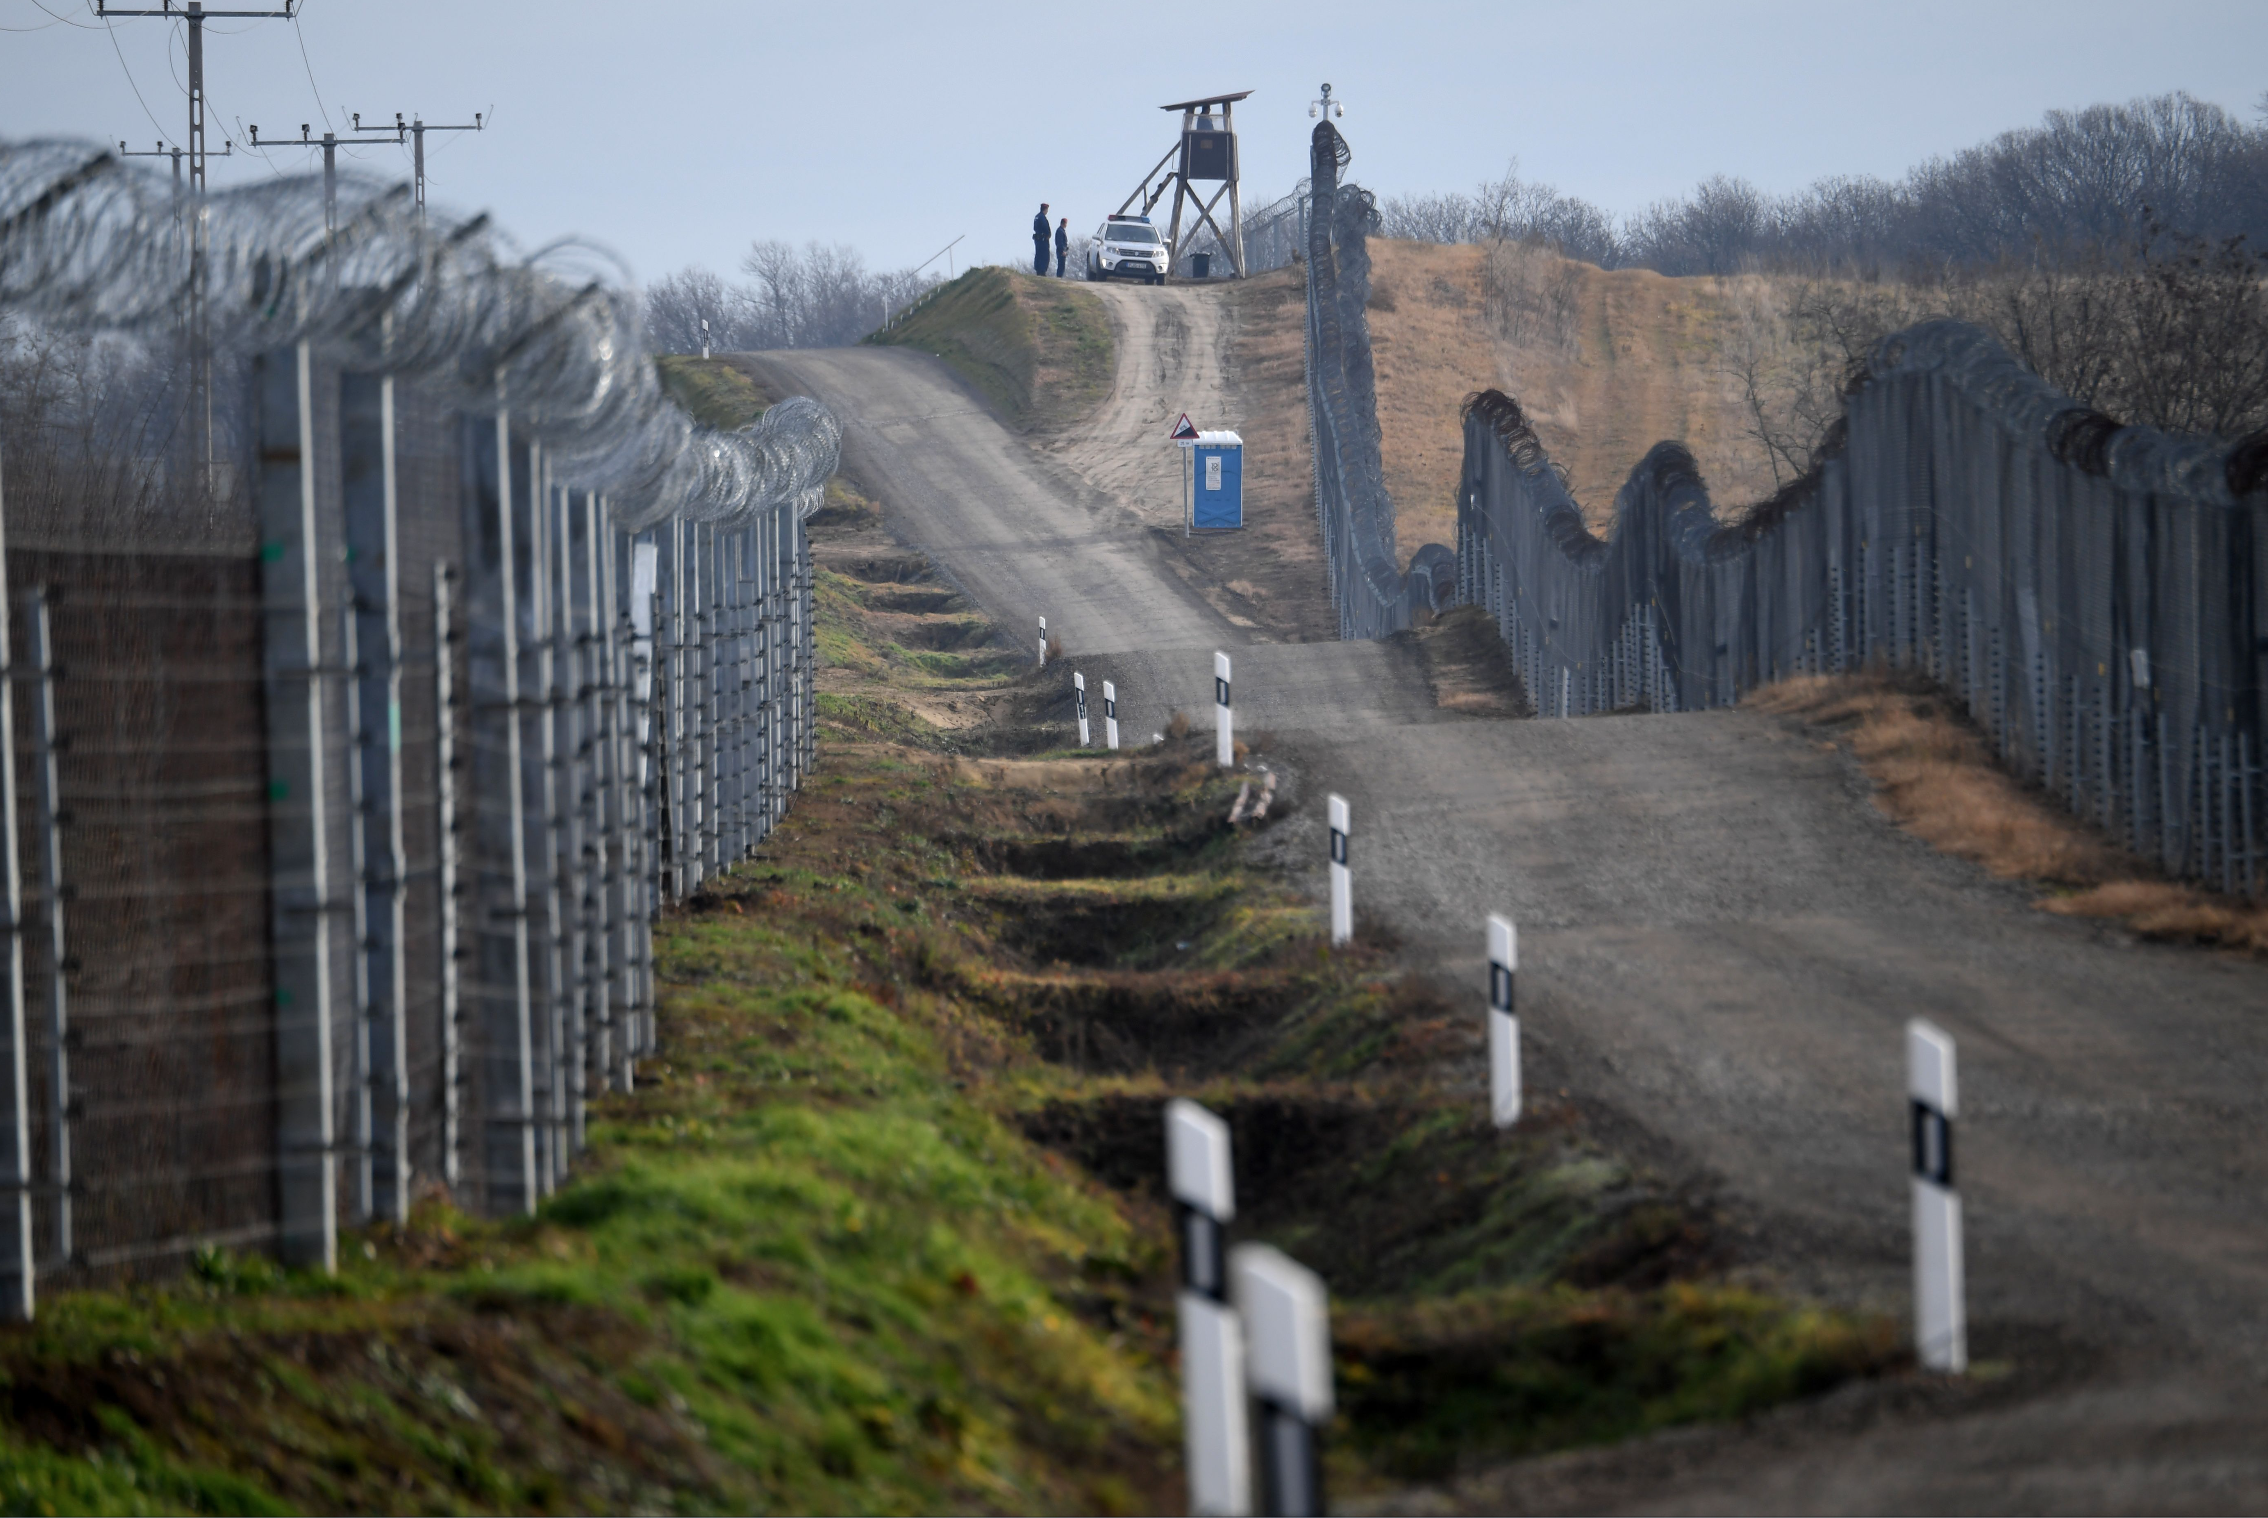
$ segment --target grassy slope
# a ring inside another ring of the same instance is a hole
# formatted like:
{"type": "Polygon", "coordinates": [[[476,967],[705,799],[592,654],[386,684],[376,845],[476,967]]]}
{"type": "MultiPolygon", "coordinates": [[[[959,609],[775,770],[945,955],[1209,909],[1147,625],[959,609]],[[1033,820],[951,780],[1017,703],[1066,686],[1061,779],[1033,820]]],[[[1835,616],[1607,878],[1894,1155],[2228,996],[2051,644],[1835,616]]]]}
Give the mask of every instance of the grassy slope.
{"type": "Polygon", "coordinates": [[[1460,403],[1471,390],[1499,386],[1520,399],[1553,461],[1568,471],[1571,490],[1595,532],[1611,523],[1614,498],[1631,469],[1655,442],[1674,438],[1692,449],[1718,505],[1729,508],[1764,498],[1773,487],[1765,456],[1751,437],[1731,354],[1764,276],[1671,278],[1643,269],[1607,271],[1542,253],[1511,252],[1501,269],[1495,297],[1485,275],[1486,250],[1373,239],[1374,287],[1368,317],[1375,347],[1384,472],[1396,506],[1398,547],[1403,560],[1425,542],[1455,543],[1454,489],[1462,457],[1460,403]]]}
{"type": "Polygon", "coordinates": [[[893,697],[908,681],[1059,715],[1067,676],[923,666],[887,653],[892,619],[942,588],[863,556],[860,502],[843,498],[822,515],[818,536],[848,588],[820,602],[823,637],[878,663],[870,685],[823,703],[822,764],[763,859],[714,884],[657,929],[662,1049],[636,1092],[599,1101],[578,1176],[532,1219],[486,1223],[427,1200],[410,1226],[351,1235],[335,1281],[214,1253],[176,1283],[49,1297],[36,1325],[0,1331],[0,1504],[11,1510],[1154,1510],[1178,1503],[1170,1222],[1158,1192],[1160,1106],[1170,1093],[1198,1094],[1236,1127],[1245,1233],[1292,1248],[1334,1283],[1343,1413],[1329,1459],[1340,1491],[1437,1476],[1460,1462],[1742,1412],[1894,1361],[1894,1327],[1833,1317],[1720,1284],[1712,1225],[1586,1136],[1576,1110],[1539,1092],[1533,1120],[1506,1137],[1482,1121],[1460,1072],[1475,1054],[1473,1019],[1400,970],[1387,946],[1326,953],[1313,906],[1250,865],[1224,816],[1236,783],[1188,739],[1109,762],[1071,754],[988,760],[893,697]]]}
{"type": "Polygon", "coordinates": [[[689,355],[665,355],[656,360],[665,392],[701,424],[725,430],[736,430],[758,419],[770,403],[746,376],[722,359],[705,360],[689,355]]]}
{"type": "Polygon", "coordinates": [[[1762,710],[1799,717],[1847,747],[1877,784],[1876,803],[1899,824],[1944,852],[1975,862],[1999,878],[2033,882],[2047,891],[2038,905],[2061,915],[2120,920],[2143,938],[2217,946],[2268,955],[2268,905],[2169,879],[2155,863],[2132,855],[2099,826],[2075,816],[2059,801],[2002,766],[1991,743],[1962,715],[1958,697],[1915,674],[1869,671],[1843,676],[1799,676],[1756,691],[1747,701],[1762,710]]]}
{"type": "Polygon", "coordinates": [[[915,315],[867,341],[935,353],[977,389],[1009,425],[1023,432],[1064,425],[1089,410],[1108,392],[1113,376],[1114,346],[1108,319],[1098,299],[1071,283],[1037,277],[1001,267],[981,267],[970,271],[925,300],[915,315]]]}

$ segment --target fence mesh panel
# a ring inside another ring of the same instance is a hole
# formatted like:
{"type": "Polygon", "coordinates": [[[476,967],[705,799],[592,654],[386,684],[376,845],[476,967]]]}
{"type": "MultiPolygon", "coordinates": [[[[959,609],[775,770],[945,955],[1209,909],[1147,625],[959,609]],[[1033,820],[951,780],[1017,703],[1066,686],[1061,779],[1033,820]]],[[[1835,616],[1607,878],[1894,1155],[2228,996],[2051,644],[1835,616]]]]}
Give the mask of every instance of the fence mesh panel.
{"type": "Polygon", "coordinates": [[[17,893],[0,1121],[0,1308],[29,1313],[35,1282],[170,1270],[199,1247],[267,1246],[296,1263],[328,1264],[341,1224],[405,1216],[412,1195],[436,1186],[491,1214],[526,1210],[568,1176],[595,1095],[629,1086],[656,1045],[649,922],[664,904],[748,855],[777,823],[811,763],[815,693],[806,518],[836,462],[840,430],[822,406],[793,398],[735,434],[699,428],[660,395],[626,294],[511,259],[479,221],[427,224],[381,187],[353,186],[338,231],[324,231],[315,180],[210,196],[211,418],[179,319],[190,265],[165,189],[89,144],[0,145],[0,304],[109,365],[101,404],[16,408],[0,438],[0,542],[6,546],[8,804],[0,814],[17,893]]]}
{"type": "Polygon", "coordinates": [[[1953,690],[2007,765],[2167,870],[2231,892],[2262,889],[2262,690],[2268,667],[2268,508],[2242,450],[2117,424],[2077,406],[2014,361],[1987,332],[1940,320],[1886,338],[1848,397],[1842,447],[1810,482],[1732,526],[1719,523],[1691,455],[1677,443],[1659,443],[1627,477],[1607,540],[1592,536],[1513,398],[1490,390],[1466,403],[1456,598],[1490,610],[1541,713],[1566,717],[1619,709],[1690,710],[1733,703],[1743,692],[1786,675],[1877,666],[1921,670],[1953,690]]]}

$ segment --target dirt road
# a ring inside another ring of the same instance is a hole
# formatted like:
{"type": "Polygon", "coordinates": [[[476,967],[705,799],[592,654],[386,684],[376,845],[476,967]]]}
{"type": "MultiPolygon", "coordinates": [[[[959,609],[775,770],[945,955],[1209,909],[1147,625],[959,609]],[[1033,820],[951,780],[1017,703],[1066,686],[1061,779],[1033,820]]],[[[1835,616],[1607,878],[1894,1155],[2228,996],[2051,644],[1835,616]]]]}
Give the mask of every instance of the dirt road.
{"type": "Polygon", "coordinates": [[[1238,429],[1245,420],[1232,408],[1226,379],[1229,329],[1217,290],[1194,287],[1140,288],[1099,283],[1088,287],[1109,307],[1116,346],[1119,381],[1101,407],[1082,425],[1047,442],[1046,449],[1094,488],[1126,508],[1147,525],[1179,530],[1184,513],[1180,451],[1162,444],[1178,416],[1186,411],[1201,429],[1238,429]]]}
{"type": "MultiPolygon", "coordinates": [[[[1137,731],[1172,706],[1203,711],[1212,647],[1234,651],[1243,724],[1272,728],[1310,791],[1339,790],[1354,804],[1357,897],[1453,983],[1478,986],[1482,914],[1507,909],[1521,922],[1523,1020],[1536,1087],[1575,1100],[1663,1169],[1714,1189],[1764,1274],[1835,1299],[1905,1312],[1907,1239],[1901,1026],[1921,1014],[1952,1031],[1961,1049],[1960,1176],[1969,1211],[1972,1350],[1983,1372],[1960,1387],[1867,1387],[1736,1430],[1700,1431],[1475,1474],[1455,1489],[1406,1494],[1405,1506],[1630,1510],[2257,1509],[2268,1503],[2268,968],[2159,946],[2033,910],[2028,894],[1934,853],[1884,822],[1852,768],[1786,722],[1747,712],[1557,722],[1488,720],[1435,711],[1406,645],[1248,645],[1149,543],[1137,510],[999,428],[935,362],[894,350],[761,355],[768,374],[825,398],[846,421],[846,465],[883,496],[896,531],[927,548],[972,596],[1012,626],[1047,612],[1074,652],[1115,670],[1137,731]]],[[[1309,806],[1294,821],[1321,882],[1321,825],[1309,806]]]]}

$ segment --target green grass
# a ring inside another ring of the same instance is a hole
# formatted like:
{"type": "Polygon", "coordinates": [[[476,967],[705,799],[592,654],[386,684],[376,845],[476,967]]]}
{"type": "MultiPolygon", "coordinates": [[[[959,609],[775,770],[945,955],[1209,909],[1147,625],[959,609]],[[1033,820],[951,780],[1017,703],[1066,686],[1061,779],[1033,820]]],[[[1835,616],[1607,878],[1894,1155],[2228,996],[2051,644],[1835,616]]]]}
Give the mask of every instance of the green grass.
{"type": "Polygon", "coordinates": [[[934,354],[974,386],[1008,425],[1025,432],[1063,426],[1086,414],[1109,393],[1115,362],[1114,341],[1105,308],[1097,296],[1068,282],[1043,279],[1001,267],[974,268],[928,298],[911,317],[866,339],[875,344],[910,347],[934,354]]]}
{"type": "Polygon", "coordinates": [[[1581,1291],[1566,1287],[1510,1287],[1342,1316],[1335,1325],[1341,1404],[1340,1430],[1346,1452],[1401,1480],[1437,1479],[1461,1465],[1622,1438],[1682,1423],[1733,1420],[1881,1368],[1897,1355],[1890,1325],[1850,1319],[1728,1286],[1676,1283],[1653,1292],[1581,1291]]]}
{"type": "Polygon", "coordinates": [[[692,355],[663,355],[655,360],[665,392],[701,424],[725,431],[739,430],[761,417],[768,405],[748,377],[722,359],[705,360],[692,355]]]}
{"type": "MultiPolygon", "coordinates": [[[[335,1279],[212,1250],[171,1283],[51,1294],[35,1324],[0,1329],[0,1505],[11,1511],[1140,1511],[1179,1502],[1171,1225],[1158,1196],[1160,1103],[1193,1093],[1236,1131],[1243,1235],[1287,1247],[1332,1283],[1342,1411],[1329,1456],[1339,1491],[1431,1478],[1465,1464],[1747,1413],[1898,1361],[1890,1327],[1717,1284],[1708,1223],[1583,1132],[1579,1115],[1539,1094],[1535,1122],[1502,1136],[1444,1070],[1469,1065],[1477,1022],[1375,946],[1326,951],[1315,906],[1246,864],[1222,818],[1235,787],[1193,739],[1118,760],[1108,786],[1061,753],[1026,786],[941,754],[954,744],[886,694],[960,676],[880,637],[868,583],[825,571],[817,588],[821,649],[874,670],[873,693],[822,696],[822,762],[762,859],[714,882],[656,929],[663,1054],[642,1066],[638,1092],[596,1100],[576,1177],[530,1218],[482,1222],[427,1200],[408,1225],[350,1236],[335,1279]],[[1112,963],[1050,968],[1108,932],[1112,963]]],[[[848,492],[829,507],[858,527],[868,507],[848,492]]]]}

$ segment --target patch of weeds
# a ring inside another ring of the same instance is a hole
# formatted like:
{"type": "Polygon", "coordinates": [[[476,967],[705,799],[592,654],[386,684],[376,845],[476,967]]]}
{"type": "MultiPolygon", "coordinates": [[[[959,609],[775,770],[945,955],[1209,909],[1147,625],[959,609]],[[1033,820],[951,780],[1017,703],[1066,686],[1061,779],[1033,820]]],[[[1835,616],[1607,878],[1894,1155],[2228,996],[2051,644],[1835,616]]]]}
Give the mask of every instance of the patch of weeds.
{"type": "MultiPolygon", "coordinates": [[[[1474,1463],[1620,1439],[1683,1422],[1735,1420],[1778,1403],[1820,1393],[1855,1376],[1880,1374],[1906,1359],[1894,1328],[1884,1321],[1859,1321],[1726,1286],[1677,1283],[1647,1293],[1511,1286],[1416,1302],[1339,1309],[1335,1321],[1340,1414],[1334,1431],[1370,1469],[1396,1480],[1436,1480],[1474,1463]]],[[[1357,1484],[1371,1473],[1358,1468],[1343,1472],[1357,1484]]]]}

